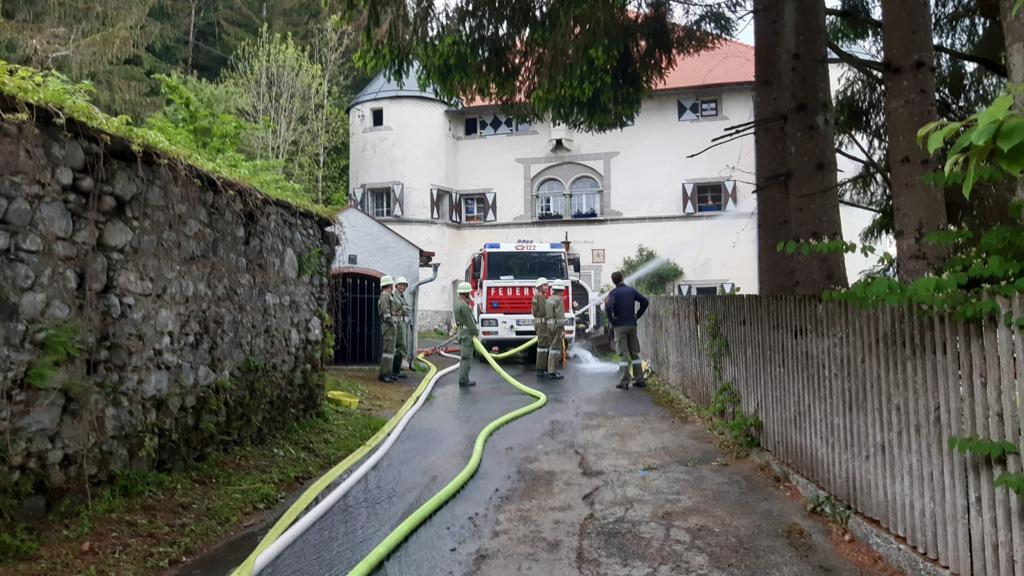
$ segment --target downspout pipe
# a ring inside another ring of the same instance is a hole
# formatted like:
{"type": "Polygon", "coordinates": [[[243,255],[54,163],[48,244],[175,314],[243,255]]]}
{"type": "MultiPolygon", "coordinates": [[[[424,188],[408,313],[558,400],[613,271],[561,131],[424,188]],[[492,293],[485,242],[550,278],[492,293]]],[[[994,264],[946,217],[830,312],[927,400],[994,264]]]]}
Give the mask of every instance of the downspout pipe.
{"type": "Polygon", "coordinates": [[[423,285],[430,283],[436,280],[438,276],[438,270],[442,263],[434,262],[430,264],[432,269],[432,273],[431,277],[425,280],[418,280],[409,290],[412,294],[412,310],[413,308],[411,333],[410,337],[412,345],[406,348],[412,352],[408,356],[407,360],[409,369],[413,369],[414,352],[417,348],[418,344],[418,288],[423,285]]]}

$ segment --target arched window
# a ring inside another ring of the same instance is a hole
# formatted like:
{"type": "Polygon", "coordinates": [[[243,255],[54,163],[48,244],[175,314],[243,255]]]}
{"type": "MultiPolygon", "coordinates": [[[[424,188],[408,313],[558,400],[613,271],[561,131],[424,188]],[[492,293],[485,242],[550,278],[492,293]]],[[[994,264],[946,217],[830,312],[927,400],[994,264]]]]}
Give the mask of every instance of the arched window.
{"type": "Polygon", "coordinates": [[[571,198],[571,214],[572,218],[593,218],[598,216],[601,211],[601,204],[600,200],[601,188],[597,180],[589,176],[581,176],[573,181],[570,186],[571,198]]]}
{"type": "Polygon", "coordinates": [[[559,180],[551,178],[545,180],[540,183],[537,189],[537,217],[540,219],[555,219],[564,217],[565,209],[565,187],[559,180]]]}

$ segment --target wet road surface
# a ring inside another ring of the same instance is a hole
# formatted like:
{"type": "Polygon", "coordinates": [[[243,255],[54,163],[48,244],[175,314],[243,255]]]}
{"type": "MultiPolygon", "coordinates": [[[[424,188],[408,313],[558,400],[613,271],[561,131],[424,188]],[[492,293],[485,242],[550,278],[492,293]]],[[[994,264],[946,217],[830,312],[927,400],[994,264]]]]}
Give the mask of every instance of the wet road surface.
{"type": "MultiPolygon", "coordinates": [[[[615,373],[589,373],[570,366],[561,382],[537,382],[532,369],[510,360],[503,364],[513,377],[548,394],[548,405],[496,431],[487,445],[480,468],[463,490],[425,523],[377,570],[377,575],[560,574],[858,574],[858,570],[839,557],[828,540],[827,529],[806,515],[800,503],[785,497],[749,465],[728,465],[700,424],[678,422],[641,390],[615,390],[615,373]]],[[[492,419],[532,401],[499,378],[488,366],[474,362],[475,389],[458,389],[455,374],[444,378],[387,456],[329,512],[262,573],[271,576],[344,574],[410,513],[442,487],[467,463],[477,433],[492,419]]]]}

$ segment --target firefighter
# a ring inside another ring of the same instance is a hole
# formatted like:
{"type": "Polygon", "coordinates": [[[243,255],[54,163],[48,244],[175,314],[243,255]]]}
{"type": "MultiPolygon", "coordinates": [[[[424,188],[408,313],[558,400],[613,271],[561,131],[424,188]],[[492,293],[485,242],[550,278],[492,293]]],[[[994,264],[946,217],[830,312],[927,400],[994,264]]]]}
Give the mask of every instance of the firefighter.
{"type": "Polygon", "coordinates": [[[412,309],[404,295],[408,287],[408,282],[405,277],[399,277],[395,283],[395,291],[392,295],[397,313],[395,355],[393,363],[392,377],[396,379],[406,379],[407,375],[402,372],[402,360],[408,356],[408,325],[412,309]]]}
{"type": "Polygon", "coordinates": [[[547,372],[549,337],[547,322],[547,306],[546,302],[549,285],[547,278],[540,277],[536,280],[532,306],[532,312],[537,340],[536,359],[535,366],[538,377],[544,377],[547,372]]]}
{"type": "Polygon", "coordinates": [[[476,382],[470,380],[469,376],[473,355],[473,338],[479,335],[475,319],[472,312],[470,296],[472,289],[468,282],[461,282],[457,287],[458,297],[454,307],[454,316],[458,329],[457,333],[460,347],[459,387],[470,387],[475,386],[476,382]]]}
{"type": "Polygon", "coordinates": [[[396,381],[392,375],[395,357],[397,322],[395,311],[395,302],[392,294],[394,281],[391,276],[385,275],[380,279],[381,293],[378,304],[378,310],[381,323],[381,330],[383,337],[382,357],[380,363],[378,380],[389,383],[396,381]]]}
{"type": "Polygon", "coordinates": [[[555,279],[552,283],[552,292],[546,303],[548,334],[547,379],[559,380],[565,377],[557,371],[557,363],[562,357],[562,349],[564,329],[564,306],[563,295],[565,288],[564,282],[555,279]]]}

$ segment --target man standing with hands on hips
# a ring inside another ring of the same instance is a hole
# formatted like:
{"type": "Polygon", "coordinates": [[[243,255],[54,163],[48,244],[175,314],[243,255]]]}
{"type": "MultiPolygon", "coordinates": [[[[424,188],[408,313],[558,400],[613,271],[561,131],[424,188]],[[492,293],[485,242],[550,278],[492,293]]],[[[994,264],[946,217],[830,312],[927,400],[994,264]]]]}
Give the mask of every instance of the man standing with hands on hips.
{"type": "Polygon", "coordinates": [[[631,374],[633,386],[646,387],[637,332],[637,323],[649,306],[649,301],[634,288],[625,284],[621,271],[616,271],[611,275],[615,288],[609,293],[605,305],[613,330],[621,371],[620,380],[616,387],[624,390],[630,387],[631,374]]]}
{"type": "Polygon", "coordinates": [[[393,362],[393,368],[392,377],[396,379],[406,379],[407,377],[402,371],[402,363],[404,358],[408,357],[408,325],[411,312],[411,307],[405,296],[405,292],[408,287],[408,282],[405,277],[399,277],[395,282],[395,290],[392,294],[396,310],[399,314],[396,324],[396,333],[395,356],[393,362]]]}

